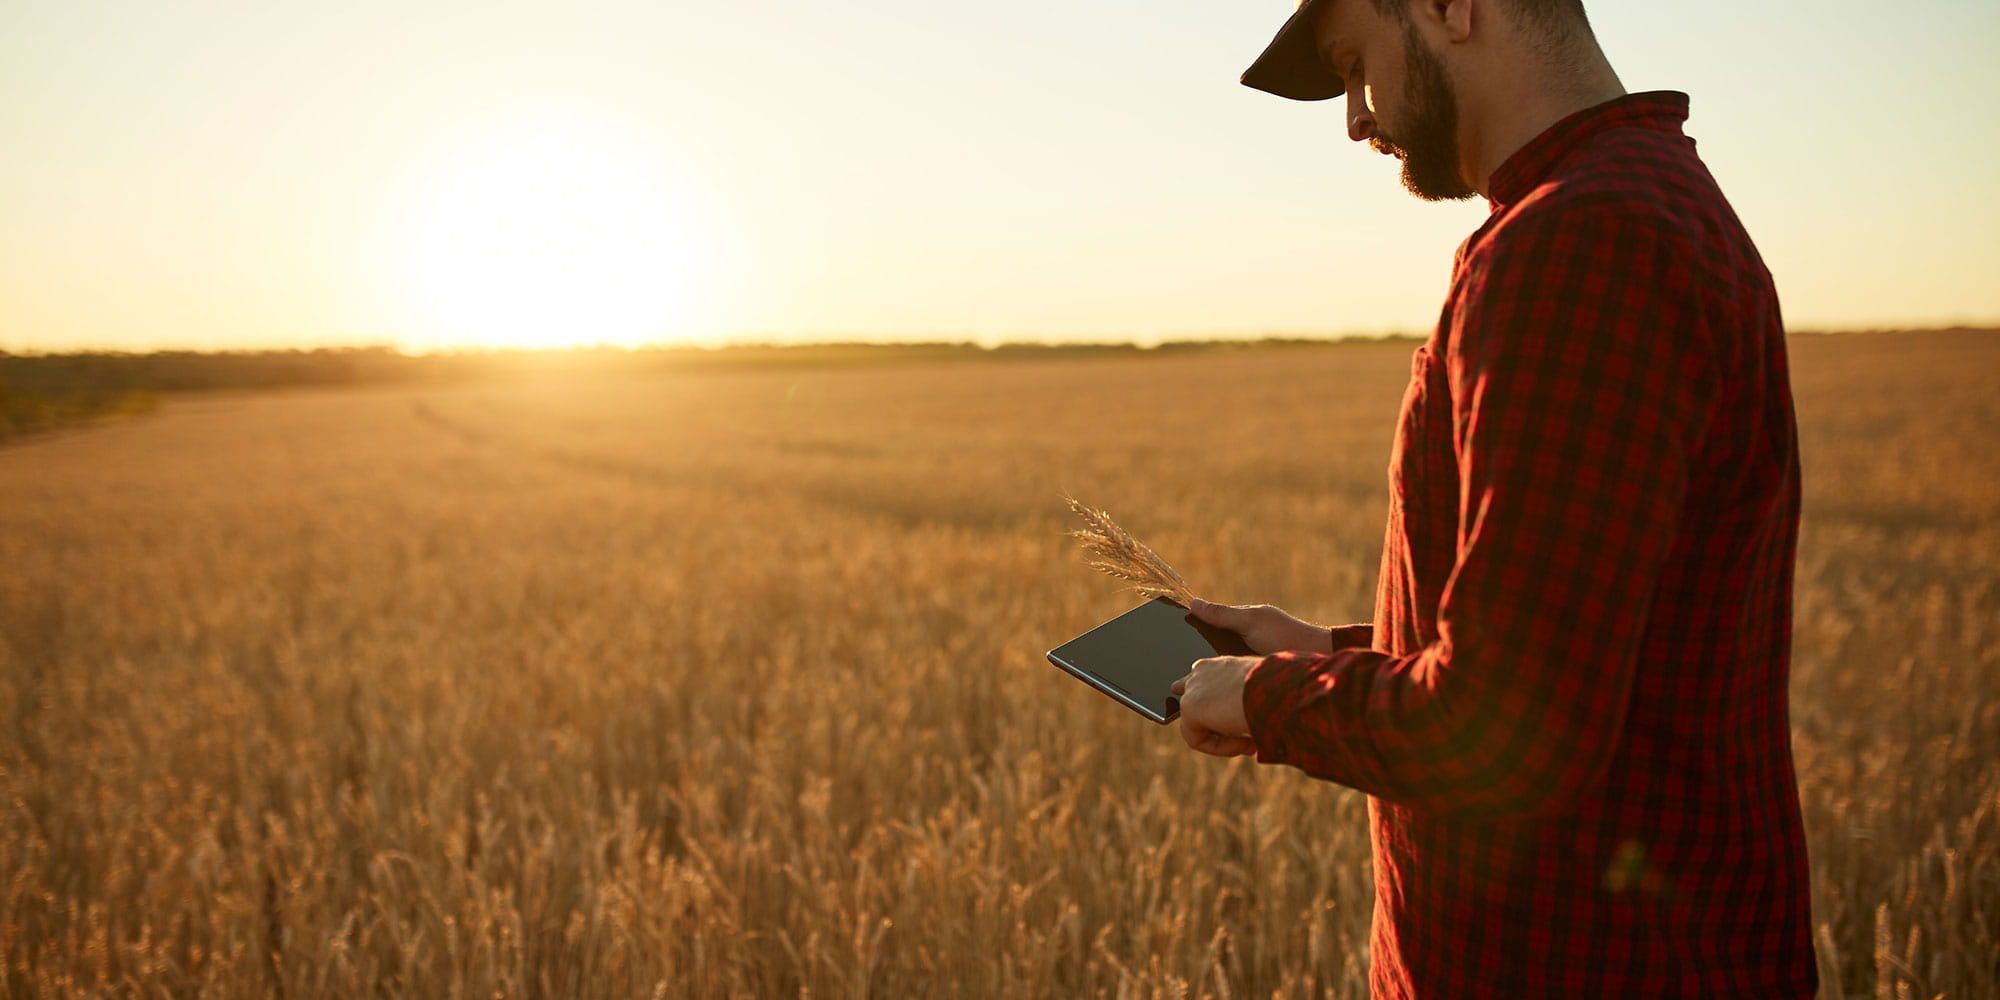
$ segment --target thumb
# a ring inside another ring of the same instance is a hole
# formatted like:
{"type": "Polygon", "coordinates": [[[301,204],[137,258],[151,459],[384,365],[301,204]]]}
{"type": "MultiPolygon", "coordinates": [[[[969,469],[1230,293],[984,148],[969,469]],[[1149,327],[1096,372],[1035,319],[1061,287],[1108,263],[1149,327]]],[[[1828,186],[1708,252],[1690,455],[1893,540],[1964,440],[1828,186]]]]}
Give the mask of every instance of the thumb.
{"type": "Polygon", "coordinates": [[[1244,609],[1231,606],[1211,603],[1194,597],[1190,610],[1195,616],[1208,623],[1228,628],[1240,622],[1244,609]]]}

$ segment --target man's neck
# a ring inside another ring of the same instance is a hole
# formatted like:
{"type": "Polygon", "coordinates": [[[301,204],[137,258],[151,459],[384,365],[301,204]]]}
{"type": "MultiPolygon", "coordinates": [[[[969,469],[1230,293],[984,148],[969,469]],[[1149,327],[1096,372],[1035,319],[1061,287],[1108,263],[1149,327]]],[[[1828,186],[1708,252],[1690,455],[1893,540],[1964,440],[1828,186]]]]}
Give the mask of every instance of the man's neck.
{"type": "Polygon", "coordinates": [[[1461,170],[1474,190],[1490,199],[1489,183],[1494,172],[1517,151],[1559,121],[1575,113],[1624,95],[1626,90],[1596,44],[1589,44],[1575,65],[1561,70],[1542,68],[1508,77],[1500,77],[1479,89],[1461,87],[1461,170]]]}

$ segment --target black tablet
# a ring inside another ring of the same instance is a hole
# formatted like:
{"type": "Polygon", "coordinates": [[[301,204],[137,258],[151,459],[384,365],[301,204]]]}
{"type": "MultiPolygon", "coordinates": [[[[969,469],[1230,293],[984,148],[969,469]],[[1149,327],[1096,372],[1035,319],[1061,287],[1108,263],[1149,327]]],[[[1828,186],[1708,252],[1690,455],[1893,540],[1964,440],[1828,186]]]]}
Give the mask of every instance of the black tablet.
{"type": "Polygon", "coordinates": [[[1163,597],[1145,603],[1067,642],[1046,654],[1052,663],[1155,722],[1164,724],[1179,716],[1178,700],[1169,692],[1173,682],[1187,675],[1194,660],[1221,655],[1250,655],[1238,634],[1199,621],[1185,608],[1163,597]]]}

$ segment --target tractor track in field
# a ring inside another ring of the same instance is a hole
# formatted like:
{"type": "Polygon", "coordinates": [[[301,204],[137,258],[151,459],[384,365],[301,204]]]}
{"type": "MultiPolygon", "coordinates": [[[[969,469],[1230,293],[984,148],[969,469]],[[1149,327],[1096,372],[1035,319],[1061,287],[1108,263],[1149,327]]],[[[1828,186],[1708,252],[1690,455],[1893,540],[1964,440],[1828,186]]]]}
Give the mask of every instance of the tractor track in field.
{"type": "MultiPolygon", "coordinates": [[[[539,444],[483,428],[442,413],[422,399],[410,401],[411,416],[419,423],[477,450],[490,450],[545,463],[562,469],[657,490],[693,490],[720,494],[771,493],[773,483],[710,469],[696,474],[539,444]]],[[[1031,520],[1039,520],[1031,513],[993,502],[961,504],[946,508],[869,483],[851,484],[795,479],[778,483],[778,489],[811,503],[907,528],[941,527],[985,533],[1010,531],[1031,520]]]]}

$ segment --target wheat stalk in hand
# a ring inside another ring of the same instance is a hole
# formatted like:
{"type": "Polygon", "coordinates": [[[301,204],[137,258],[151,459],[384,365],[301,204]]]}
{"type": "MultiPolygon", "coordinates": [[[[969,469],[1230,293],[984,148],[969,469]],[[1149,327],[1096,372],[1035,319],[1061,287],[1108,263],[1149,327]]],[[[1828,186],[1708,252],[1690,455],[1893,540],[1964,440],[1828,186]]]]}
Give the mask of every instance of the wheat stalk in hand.
{"type": "Polygon", "coordinates": [[[1149,547],[1138,541],[1116,524],[1106,512],[1088,506],[1065,494],[1070,509],[1085,521],[1087,527],[1068,533],[1080,542],[1088,557],[1088,565],[1125,582],[1136,592],[1150,598],[1168,598],[1186,607],[1191,606],[1193,596],[1184,579],[1149,547]]]}

